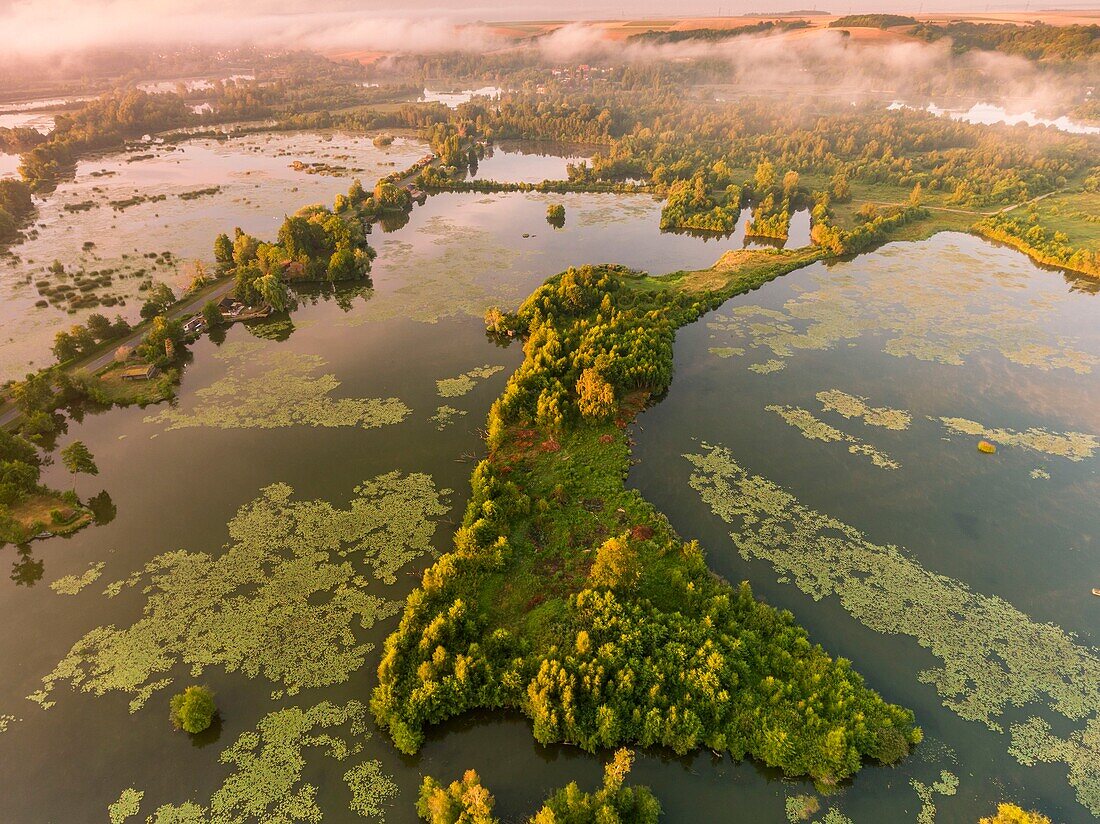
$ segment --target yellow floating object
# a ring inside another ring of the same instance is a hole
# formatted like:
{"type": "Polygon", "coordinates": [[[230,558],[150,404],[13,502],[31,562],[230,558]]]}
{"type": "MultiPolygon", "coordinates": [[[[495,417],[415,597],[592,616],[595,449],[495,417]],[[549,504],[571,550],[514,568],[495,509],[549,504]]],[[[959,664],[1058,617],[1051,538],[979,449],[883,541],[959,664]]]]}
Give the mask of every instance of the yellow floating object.
{"type": "Polygon", "coordinates": [[[996,446],[992,443],[985,440],[980,440],[977,447],[980,452],[991,454],[996,453],[996,446]]]}

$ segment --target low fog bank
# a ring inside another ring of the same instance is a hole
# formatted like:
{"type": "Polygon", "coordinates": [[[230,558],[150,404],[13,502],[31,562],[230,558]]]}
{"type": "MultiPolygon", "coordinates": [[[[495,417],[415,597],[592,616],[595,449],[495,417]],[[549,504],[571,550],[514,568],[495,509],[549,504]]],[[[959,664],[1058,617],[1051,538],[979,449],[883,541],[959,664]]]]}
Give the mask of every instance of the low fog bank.
{"type": "MultiPolygon", "coordinates": [[[[1097,65],[1049,67],[994,52],[972,51],[955,56],[947,39],[931,44],[883,32],[852,39],[840,31],[817,28],[777,34],[753,34],[716,41],[692,40],[661,44],[607,39],[604,29],[582,23],[568,24],[541,36],[468,20],[478,7],[459,14],[449,8],[404,3],[396,10],[362,10],[337,0],[324,11],[297,13],[266,0],[228,4],[127,0],[0,0],[0,31],[11,34],[8,60],[25,58],[78,69],[83,55],[97,49],[168,48],[190,42],[220,49],[250,44],[262,48],[317,50],[331,54],[428,54],[448,52],[483,54],[523,48],[531,61],[549,65],[575,64],[620,65],[625,62],[706,63],[711,83],[730,86],[730,93],[795,93],[858,102],[865,97],[932,101],[981,93],[1018,111],[1064,109],[1082,102],[1085,85],[1095,84],[1097,65]]],[[[491,4],[483,9],[498,19],[506,14],[491,4]]]]}

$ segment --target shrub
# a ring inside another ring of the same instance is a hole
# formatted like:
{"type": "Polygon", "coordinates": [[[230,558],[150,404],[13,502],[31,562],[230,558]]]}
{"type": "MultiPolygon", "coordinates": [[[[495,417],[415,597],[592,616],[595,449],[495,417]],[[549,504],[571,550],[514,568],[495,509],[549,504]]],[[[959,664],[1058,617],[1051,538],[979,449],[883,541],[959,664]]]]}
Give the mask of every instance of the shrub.
{"type": "Polygon", "coordinates": [[[213,720],[216,710],[213,693],[206,686],[192,685],[170,699],[170,717],[174,727],[192,734],[197,734],[209,728],[213,720]]]}

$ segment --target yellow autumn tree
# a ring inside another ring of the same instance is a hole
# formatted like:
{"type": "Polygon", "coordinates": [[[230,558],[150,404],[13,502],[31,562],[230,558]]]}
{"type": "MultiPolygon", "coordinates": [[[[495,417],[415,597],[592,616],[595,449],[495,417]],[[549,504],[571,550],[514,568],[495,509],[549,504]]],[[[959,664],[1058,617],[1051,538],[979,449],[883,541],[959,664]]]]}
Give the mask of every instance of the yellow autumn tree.
{"type": "Polygon", "coordinates": [[[589,368],[584,370],[576,385],[578,396],[578,406],[582,416],[589,420],[598,421],[605,420],[612,416],[616,409],[615,393],[610,383],[605,380],[595,368],[589,368]]]}

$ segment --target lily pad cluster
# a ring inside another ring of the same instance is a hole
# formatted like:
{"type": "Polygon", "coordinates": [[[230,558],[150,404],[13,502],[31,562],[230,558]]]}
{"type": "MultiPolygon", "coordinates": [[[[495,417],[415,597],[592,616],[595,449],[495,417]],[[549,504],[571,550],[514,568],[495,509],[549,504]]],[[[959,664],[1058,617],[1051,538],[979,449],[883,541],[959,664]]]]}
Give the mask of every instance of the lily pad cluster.
{"type": "MultiPolygon", "coordinates": [[[[319,749],[338,762],[359,754],[368,737],[366,707],[354,700],[342,706],[325,701],[310,708],[290,707],[274,711],[261,719],[254,731],[245,732],[220,755],[220,761],[234,768],[205,805],[189,801],[179,805],[167,804],[160,806],[148,817],[149,824],[204,824],[212,822],[278,821],[283,822],[320,822],[323,814],[316,799],[320,788],[304,779],[307,750],[319,749]]],[[[362,816],[384,820],[385,804],[397,795],[397,787],[378,761],[356,763],[343,776],[352,796],[351,809],[362,816]]],[[[109,810],[112,824],[119,824],[137,813],[144,794],[129,788],[109,810]]]]}
{"type": "Polygon", "coordinates": [[[468,371],[454,378],[442,379],[436,382],[438,394],[442,397],[447,398],[464,396],[474,389],[478,380],[484,380],[503,370],[503,366],[486,364],[486,365],[468,371]]]}
{"type": "Polygon", "coordinates": [[[238,347],[222,355],[230,364],[226,374],[209,386],[196,391],[196,404],[190,409],[168,408],[153,416],[146,417],[144,422],[164,424],[168,430],[196,427],[210,427],[226,429],[259,428],[278,428],[299,425],[322,427],[358,427],[368,429],[401,423],[412,411],[397,398],[335,398],[330,395],[341,385],[333,374],[316,374],[326,363],[320,356],[277,350],[269,351],[238,347]]]}
{"type": "Polygon", "coordinates": [[[188,664],[193,678],[212,666],[270,679],[291,695],[304,687],[318,687],[342,682],[362,666],[373,645],[359,641],[356,631],[399,612],[400,604],[372,593],[369,578],[392,582],[398,569],[416,557],[433,552],[434,519],[448,512],[442,499],[450,490],[438,490],[428,475],[388,473],[361,484],[346,510],[324,501],[297,501],[286,483],[267,486],[258,498],[241,508],[228,526],[230,542],[220,554],[179,550],[157,556],[123,582],[107,587],[108,594],[141,584],[147,597],[140,619],[127,627],[101,626],[86,634],[43,680],[43,689],[28,697],[50,708],[54,689],[60,681],[99,695],[114,691],[131,694],[130,711],[138,710],[154,692],[171,684],[169,672],[180,664],[188,664]]]}

